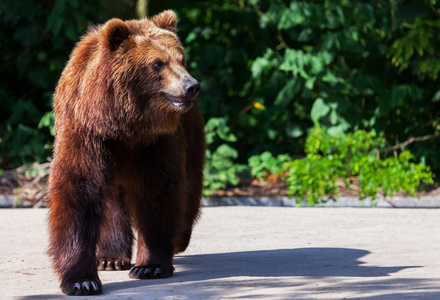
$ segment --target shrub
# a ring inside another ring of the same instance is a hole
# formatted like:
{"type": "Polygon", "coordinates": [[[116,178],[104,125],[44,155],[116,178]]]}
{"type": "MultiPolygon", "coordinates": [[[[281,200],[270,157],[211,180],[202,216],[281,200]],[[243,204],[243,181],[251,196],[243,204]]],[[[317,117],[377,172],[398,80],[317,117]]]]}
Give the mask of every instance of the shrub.
{"type": "Polygon", "coordinates": [[[331,199],[335,200],[339,195],[338,179],[342,180],[346,187],[350,187],[356,181],[359,186],[359,195],[362,200],[368,197],[376,198],[378,193],[382,193],[384,197],[393,196],[401,190],[409,194],[414,195],[421,182],[433,183],[433,176],[429,167],[414,162],[414,156],[407,150],[395,156],[381,158],[380,151],[385,147],[385,140],[374,132],[367,132],[363,130],[359,130],[353,133],[347,133],[329,134],[325,128],[317,126],[313,129],[307,138],[305,150],[306,154],[305,158],[292,161],[284,164],[285,176],[288,187],[289,196],[295,196],[299,202],[307,198],[309,206],[331,199]]]}
{"type": "Polygon", "coordinates": [[[287,162],[291,160],[290,156],[286,154],[281,154],[275,157],[268,150],[259,155],[255,155],[249,158],[248,162],[249,170],[250,168],[250,173],[253,177],[257,178],[262,181],[272,174],[280,174],[283,166],[283,163],[287,162]]]}
{"type": "Polygon", "coordinates": [[[238,156],[237,150],[222,142],[236,142],[237,138],[230,132],[225,120],[222,118],[212,118],[207,123],[205,128],[207,144],[215,147],[214,152],[208,149],[206,152],[206,161],[204,171],[204,195],[209,196],[214,191],[220,189],[225,188],[229,185],[237,185],[240,181],[239,174],[245,171],[248,168],[244,165],[234,163],[238,156]]]}

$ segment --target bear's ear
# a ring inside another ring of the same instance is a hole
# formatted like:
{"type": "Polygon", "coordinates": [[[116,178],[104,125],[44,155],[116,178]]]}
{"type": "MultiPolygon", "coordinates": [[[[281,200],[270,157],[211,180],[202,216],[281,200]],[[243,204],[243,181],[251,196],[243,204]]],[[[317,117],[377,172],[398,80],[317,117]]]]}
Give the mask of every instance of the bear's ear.
{"type": "Polygon", "coordinates": [[[116,50],[122,42],[128,38],[130,34],[130,31],[128,27],[122,20],[115,18],[110,20],[104,25],[103,32],[103,36],[105,41],[112,51],[116,50]]]}
{"type": "Polygon", "coordinates": [[[174,32],[175,32],[177,24],[177,17],[173,10],[166,10],[159,14],[154,16],[150,19],[157,27],[174,32]]]}

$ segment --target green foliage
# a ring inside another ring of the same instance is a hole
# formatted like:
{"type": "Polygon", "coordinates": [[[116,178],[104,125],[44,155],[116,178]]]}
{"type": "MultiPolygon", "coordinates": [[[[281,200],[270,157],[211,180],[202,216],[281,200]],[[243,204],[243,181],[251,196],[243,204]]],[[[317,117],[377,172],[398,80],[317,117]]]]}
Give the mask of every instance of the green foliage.
{"type": "Polygon", "coordinates": [[[85,29],[89,20],[92,20],[98,8],[97,1],[82,2],[75,0],[41,1],[21,0],[22,1],[2,0],[0,4],[0,42],[1,46],[0,61],[1,70],[0,91],[0,164],[8,167],[31,163],[35,161],[46,161],[51,152],[53,129],[53,118],[44,114],[51,110],[52,95],[56,83],[72,49],[79,36],[85,29]]]}
{"type": "Polygon", "coordinates": [[[440,45],[440,20],[430,20],[418,19],[412,23],[407,23],[403,25],[407,28],[407,34],[400,38],[395,40],[391,46],[388,56],[391,57],[391,61],[401,72],[409,68],[415,70],[417,76],[422,80],[426,77],[435,80],[438,78],[440,70],[440,61],[436,52],[436,50],[440,45]]]}
{"type": "Polygon", "coordinates": [[[429,167],[422,164],[413,163],[414,157],[409,151],[405,151],[396,156],[380,159],[379,152],[385,146],[385,141],[382,137],[378,137],[374,131],[368,132],[361,130],[351,133],[330,134],[327,130],[321,127],[316,127],[311,132],[306,141],[305,150],[306,154],[305,158],[292,161],[284,164],[289,192],[289,196],[295,196],[299,202],[307,198],[309,206],[331,199],[337,199],[339,190],[338,180],[341,180],[348,188],[356,181],[359,187],[359,195],[361,199],[368,197],[375,199],[379,191],[385,197],[394,195],[401,190],[409,194],[414,195],[421,182],[432,183],[432,174],[429,167]]]}
{"type": "Polygon", "coordinates": [[[54,136],[55,136],[55,117],[53,112],[48,112],[42,117],[38,125],[38,129],[47,128],[49,129],[51,135],[54,136]]]}
{"type": "Polygon", "coordinates": [[[250,173],[253,177],[258,178],[261,182],[271,174],[280,174],[284,163],[290,161],[291,161],[291,157],[286,154],[281,154],[276,157],[273,156],[271,152],[266,151],[261,154],[250,157],[248,161],[248,165],[250,169],[250,173]]]}
{"type": "MultiPolygon", "coordinates": [[[[205,118],[223,118],[238,140],[233,146],[239,153],[238,162],[244,163],[252,156],[268,151],[275,156],[281,153],[301,155],[307,133],[316,122],[327,127],[331,133],[351,132],[361,129],[385,133],[386,141],[391,144],[402,142],[411,137],[435,133],[440,117],[437,113],[440,98],[439,65],[439,28],[440,6],[437,0],[406,0],[354,1],[326,0],[321,1],[281,0],[270,1],[264,0],[241,1],[227,0],[223,1],[182,1],[169,3],[180,12],[179,34],[186,45],[190,72],[201,81],[203,89],[200,101],[205,118]]],[[[410,146],[416,157],[440,171],[440,158],[437,154],[438,139],[410,146]]]]}
{"type": "Polygon", "coordinates": [[[218,118],[212,118],[207,123],[205,127],[206,136],[208,145],[218,144],[219,141],[220,144],[212,153],[211,150],[207,150],[206,155],[206,161],[204,171],[204,193],[207,197],[214,191],[220,189],[225,188],[229,185],[237,185],[240,181],[239,174],[245,171],[247,167],[234,162],[238,156],[237,150],[226,144],[220,143],[223,142],[234,142],[238,139],[229,130],[224,119],[218,118]]]}
{"type": "Polygon", "coordinates": [[[209,145],[219,142],[236,142],[237,140],[236,136],[232,133],[231,133],[226,121],[224,118],[212,118],[206,123],[205,128],[206,140],[209,145]]]}
{"type": "MultiPolygon", "coordinates": [[[[343,132],[356,132],[360,130],[383,132],[387,145],[401,142],[412,136],[422,136],[437,132],[439,127],[440,73],[440,4],[438,0],[389,0],[367,1],[328,0],[316,1],[294,0],[242,0],[184,1],[168,0],[167,5],[179,14],[179,35],[186,49],[188,69],[203,87],[199,102],[207,124],[207,137],[209,146],[206,174],[208,191],[237,182],[245,164],[253,157],[251,171],[255,176],[260,177],[278,163],[273,162],[280,154],[303,155],[307,134],[316,123],[325,126],[334,138],[343,132]]],[[[54,116],[50,114],[53,90],[74,44],[89,24],[96,24],[116,15],[103,14],[103,10],[134,0],[112,0],[111,5],[101,0],[82,2],[75,0],[14,1],[6,0],[0,2],[0,77],[0,168],[6,168],[34,161],[44,161],[51,154],[54,116]]],[[[410,149],[416,158],[440,172],[439,140],[411,144],[410,149]]],[[[330,169],[336,161],[321,161],[316,157],[318,169],[330,169]]],[[[328,183],[323,193],[337,189],[328,183]]],[[[370,145],[375,149],[384,146],[370,145]]]]}
{"type": "Polygon", "coordinates": [[[359,173],[362,176],[358,179],[361,186],[360,195],[361,199],[367,197],[371,197],[375,198],[379,190],[381,190],[384,197],[390,196],[394,196],[397,192],[401,190],[409,194],[414,195],[421,182],[429,184],[433,182],[433,176],[430,170],[430,168],[422,164],[417,164],[413,162],[415,157],[408,150],[395,157],[390,157],[380,161],[376,161],[364,158],[361,162],[362,164],[359,173]]]}
{"type": "Polygon", "coordinates": [[[238,151],[228,145],[224,144],[216,149],[213,154],[209,149],[206,154],[206,162],[204,172],[204,195],[209,196],[213,191],[225,188],[231,185],[236,185],[240,182],[240,178],[238,175],[246,170],[248,166],[234,163],[234,161],[238,156],[238,151]]]}

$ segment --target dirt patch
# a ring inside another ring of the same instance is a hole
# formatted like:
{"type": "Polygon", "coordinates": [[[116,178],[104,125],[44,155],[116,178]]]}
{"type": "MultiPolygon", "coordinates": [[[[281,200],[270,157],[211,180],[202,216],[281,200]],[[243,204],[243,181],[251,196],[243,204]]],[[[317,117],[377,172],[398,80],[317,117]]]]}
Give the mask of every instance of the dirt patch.
{"type": "Polygon", "coordinates": [[[0,174],[0,195],[16,195],[19,200],[20,204],[16,203],[19,205],[35,207],[45,207],[47,200],[47,185],[50,163],[46,163],[44,164],[35,164],[29,168],[21,167],[16,169],[4,171],[4,172],[0,174]]]}

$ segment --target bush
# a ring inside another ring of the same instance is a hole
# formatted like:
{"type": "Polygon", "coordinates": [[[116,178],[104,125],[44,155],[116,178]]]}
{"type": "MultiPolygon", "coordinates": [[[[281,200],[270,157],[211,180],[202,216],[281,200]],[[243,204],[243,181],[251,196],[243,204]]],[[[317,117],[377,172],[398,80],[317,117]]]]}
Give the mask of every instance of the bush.
{"type": "Polygon", "coordinates": [[[275,157],[270,152],[266,151],[259,155],[255,155],[249,158],[248,165],[250,170],[250,174],[254,177],[262,181],[268,178],[272,174],[280,174],[281,176],[282,171],[283,163],[291,161],[291,157],[286,154],[281,154],[275,157]]]}
{"type": "Polygon", "coordinates": [[[204,195],[209,196],[213,191],[225,188],[229,185],[237,185],[240,181],[239,174],[245,172],[248,168],[244,165],[238,164],[234,162],[238,156],[237,150],[226,144],[222,144],[225,142],[236,142],[237,138],[229,130],[224,119],[218,118],[211,118],[205,126],[207,145],[216,146],[215,150],[212,152],[208,149],[206,153],[206,161],[204,171],[204,195]]]}
{"type": "Polygon", "coordinates": [[[347,134],[343,133],[331,134],[325,129],[321,127],[315,127],[306,140],[306,158],[284,163],[285,175],[288,186],[289,196],[295,196],[299,203],[307,198],[309,206],[331,199],[335,200],[338,196],[339,189],[338,182],[340,178],[348,189],[356,181],[359,186],[359,195],[362,200],[368,197],[376,198],[379,191],[385,197],[394,195],[401,190],[409,194],[414,195],[421,182],[428,183],[433,183],[433,175],[428,167],[422,164],[413,163],[414,157],[407,149],[396,156],[380,158],[380,153],[385,145],[384,138],[378,137],[374,131],[368,132],[361,130],[347,134]]]}

